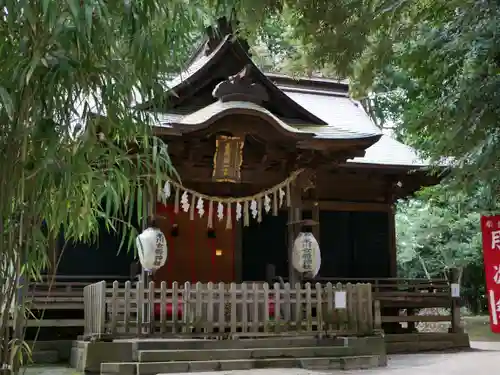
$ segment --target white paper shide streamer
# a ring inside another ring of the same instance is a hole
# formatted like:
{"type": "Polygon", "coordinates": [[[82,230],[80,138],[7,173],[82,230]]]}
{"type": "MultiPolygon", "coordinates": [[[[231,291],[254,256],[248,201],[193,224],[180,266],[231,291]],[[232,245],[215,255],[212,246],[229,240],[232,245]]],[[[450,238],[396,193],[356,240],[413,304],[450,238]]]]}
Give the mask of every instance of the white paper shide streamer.
{"type": "Polygon", "coordinates": [[[321,257],[319,245],[313,234],[306,232],[300,232],[294,242],[292,257],[292,266],[300,273],[308,273],[310,277],[315,277],[319,272],[321,265],[321,257]]]}
{"type": "Polygon", "coordinates": [[[180,208],[184,213],[190,213],[190,219],[193,220],[195,210],[200,218],[204,217],[206,212],[206,204],[208,205],[207,224],[209,228],[213,228],[214,215],[219,222],[226,218],[226,229],[232,229],[232,219],[239,221],[243,219],[245,227],[249,225],[248,220],[249,216],[261,222],[263,213],[269,214],[278,215],[278,209],[284,205],[285,197],[289,202],[288,195],[290,185],[303,170],[298,170],[294,172],[285,180],[271,188],[251,196],[234,198],[228,197],[215,197],[206,195],[190,189],[186,188],[176,181],[171,180],[167,180],[163,187],[159,186],[158,196],[158,200],[164,204],[171,198],[174,202],[174,212],[177,214],[180,208]],[[174,190],[175,194],[171,194],[174,190]]]}
{"type": "Polygon", "coordinates": [[[181,205],[184,212],[188,212],[190,206],[188,198],[188,194],[186,191],[182,194],[181,201],[181,205]]]}
{"type": "Polygon", "coordinates": [[[160,229],[151,227],[146,229],[136,237],[136,244],[138,251],[140,262],[144,270],[151,272],[161,268],[165,263],[167,259],[168,251],[166,238],[160,229]]]}

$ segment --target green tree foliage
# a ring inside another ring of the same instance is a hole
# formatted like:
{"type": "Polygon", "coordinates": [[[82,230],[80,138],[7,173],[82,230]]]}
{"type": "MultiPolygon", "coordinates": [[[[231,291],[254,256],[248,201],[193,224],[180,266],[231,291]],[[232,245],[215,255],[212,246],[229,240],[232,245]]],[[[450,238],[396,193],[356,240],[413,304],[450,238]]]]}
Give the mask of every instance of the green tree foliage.
{"type": "Polygon", "coordinates": [[[500,135],[497,124],[500,105],[497,95],[499,88],[499,51],[500,5],[493,1],[459,0],[414,1],[402,0],[341,0],[337,1],[317,0],[313,1],[295,0],[220,0],[225,4],[235,4],[243,26],[269,35],[270,22],[273,35],[287,37],[293,44],[293,61],[286,64],[304,72],[313,72],[351,79],[353,93],[365,102],[365,106],[379,125],[395,121],[400,136],[408,143],[417,147],[436,163],[442,163],[443,156],[456,167],[453,173],[469,183],[481,179],[485,184],[496,185],[500,149],[498,145],[500,135]],[[287,25],[286,32],[281,33],[276,30],[281,23],[287,25]],[[273,13],[279,15],[280,22],[273,21],[273,13]]]}
{"type": "MultiPolygon", "coordinates": [[[[267,2],[269,14],[277,8],[282,18],[266,17],[259,30],[275,37],[259,38],[261,51],[270,43],[287,50],[287,60],[276,64],[278,70],[317,74],[350,79],[352,94],[361,100],[366,110],[380,127],[393,124],[400,140],[415,147],[437,165],[453,166],[444,185],[425,190],[418,198],[399,203],[398,224],[399,270],[402,276],[413,277],[443,276],[451,266],[462,269],[462,280],[469,305],[476,311],[480,309],[485,290],[480,241],[479,214],[497,210],[500,150],[498,119],[500,112],[499,90],[500,42],[499,36],[500,4],[492,1],[458,0],[444,1],[368,0],[312,1],[284,0],[267,2]],[[283,43],[280,38],[286,38],[290,43],[283,43]]],[[[244,8],[251,5],[242,0],[239,4],[244,8]]],[[[268,59],[268,66],[276,62],[268,59]]]]}
{"type": "MultiPolygon", "coordinates": [[[[496,98],[499,87],[498,33],[499,5],[493,2],[463,2],[445,4],[439,13],[427,16],[406,41],[395,44],[391,60],[377,73],[372,88],[382,112],[400,114],[398,130],[404,140],[421,150],[434,161],[439,162],[442,157],[452,157],[454,172],[462,177],[462,181],[472,182],[480,180],[492,187],[498,182],[499,138],[497,119],[500,103],[496,98]]],[[[496,197],[497,191],[491,190],[496,197]]]]}
{"type": "Polygon", "coordinates": [[[150,125],[155,121],[154,117],[135,110],[134,103],[153,96],[162,86],[162,79],[179,69],[193,45],[194,31],[199,30],[205,19],[196,2],[143,0],[139,1],[107,2],[95,0],[1,0],[0,8],[0,188],[0,364],[13,364],[21,335],[16,331],[15,340],[9,342],[8,319],[11,311],[17,317],[23,313],[13,301],[17,292],[16,281],[20,278],[36,278],[47,263],[47,253],[61,229],[67,240],[93,240],[99,221],[104,221],[111,230],[121,230],[133,234],[132,217],[135,206],[140,220],[147,212],[143,199],[145,195],[155,196],[154,186],[173,171],[165,145],[151,134],[150,125]]]}
{"type": "Polygon", "coordinates": [[[484,307],[484,277],[480,222],[480,213],[485,212],[490,206],[485,204],[483,189],[478,188],[471,194],[457,193],[443,185],[425,189],[414,199],[399,202],[396,218],[397,230],[398,270],[401,277],[420,278],[446,277],[447,270],[453,267],[459,269],[463,288],[463,294],[472,310],[478,312],[484,307]]]}

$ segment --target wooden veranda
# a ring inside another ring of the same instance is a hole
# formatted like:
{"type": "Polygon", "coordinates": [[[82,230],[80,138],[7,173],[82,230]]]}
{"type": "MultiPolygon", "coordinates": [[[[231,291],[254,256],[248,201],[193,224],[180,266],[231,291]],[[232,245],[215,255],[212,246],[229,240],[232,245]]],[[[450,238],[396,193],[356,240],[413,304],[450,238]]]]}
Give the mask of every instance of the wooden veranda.
{"type": "MultiPolygon", "coordinates": [[[[150,285],[146,286],[114,277],[92,276],[63,276],[55,277],[53,282],[48,278],[30,284],[26,297],[27,308],[36,314],[28,313],[26,323],[27,327],[81,327],[82,332],[87,323],[84,314],[85,308],[95,312],[99,308],[91,306],[98,303],[105,307],[101,323],[105,329],[100,333],[116,331],[133,335],[137,333],[137,321],[139,313],[144,327],[149,327],[149,317],[141,317],[149,311],[156,315],[153,320],[158,327],[157,333],[172,331],[172,326],[183,327],[183,320],[180,316],[172,317],[171,311],[179,309],[178,305],[184,306],[183,296],[187,285],[190,292],[190,305],[194,304],[194,313],[196,317],[196,288],[204,288],[202,305],[207,306],[209,297],[214,305],[213,315],[215,320],[220,318],[217,305],[221,303],[218,295],[221,284],[174,284],[169,288],[163,283],[165,289],[153,287],[155,297],[152,304],[150,300],[150,285]],[[143,291],[141,304],[146,307],[137,312],[137,298],[141,296],[141,287],[143,291]],[[162,304],[162,298],[173,300],[162,304]],[[178,296],[177,301],[171,298],[176,292],[178,296]],[[153,310],[148,310],[148,305],[153,305],[153,310]],[[57,317],[53,317],[53,312],[57,312],[57,317]]],[[[309,285],[301,284],[301,300],[307,312],[308,287],[311,289],[310,299],[311,311],[316,311],[318,303],[315,299],[318,287],[326,297],[319,302],[329,308],[333,302],[329,293],[360,283],[371,285],[371,294],[373,321],[387,330],[388,325],[395,327],[406,327],[405,332],[418,331],[418,324],[432,324],[437,323],[441,326],[449,327],[451,332],[460,332],[460,307],[459,298],[452,298],[450,282],[445,279],[372,278],[360,279],[321,278],[316,280],[309,280],[309,285]]],[[[247,319],[249,319],[252,299],[255,294],[261,295],[263,305],[266,292],[273,310],[278,310],[273,301],[277,292],[280,297],[279,309],[285,312],[277,318],[281,323],[295,312],[295,304],[296,287],[279,280],[279,288],[275,290],[275,279],[268,284],[262,283],[242,283],[236,284],[237,305],[242,305],[241,299],[247,296],[247,319]]],[[[224,304],[231,302],[231,284],[222,284],[224,289],[224,304]]],[[[247,331],[254,329],[253,322],[249,322],[247,331]]],[[[243,312],[238,318],[244,319],[243,312]]],[[[210,311],[206,308],[207,318],[210,311]]],[[[341,310],[338,318],[342,318],[341,310]]],[[[404,331],[396,329],[396,333],[404,331]]]]}

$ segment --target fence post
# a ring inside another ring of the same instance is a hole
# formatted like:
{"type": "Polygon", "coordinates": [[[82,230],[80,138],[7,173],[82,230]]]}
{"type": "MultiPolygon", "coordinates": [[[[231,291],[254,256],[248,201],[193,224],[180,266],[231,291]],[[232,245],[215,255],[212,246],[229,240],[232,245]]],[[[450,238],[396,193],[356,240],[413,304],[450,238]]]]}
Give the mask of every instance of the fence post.
{"type": "Polygon", "coordinates": [[[98,327],[98,331],[97,333],[99,338],[106,333],[106,282],[102,281],[96,284],[98,291],[97,296],[98,294],[98,303],[97,305],[99,310],[97,311],[99,318],[98,327]]]}
{"type": "Polygon", "coordinates": [[[381,311],[380,300],[376,299],[373,302],[374,323],[374,329],[375,333],[378,333],[382,331],[382,324],[381,311]]]}
{"type": "Polygon", "coordinates": [[[463,331],[461,323],[460,308],[460,296],[453,296],[454,284],[459,286],[459,270],[455,268],[451,268],[449,274],[450,289],[451,303],[451,326],[450,331],[453,333],[462,333],[463,331]]]}
{"type": "Polygon", "coordinates": [[[88,286],[85,286],[83,291],[84,303],[84,336],[86,336],[90,335],[90,315],[91,317],[90,308],[90,285],[86,285],[88,286]]]}
{"type": "Polygon", "coordinates": [[[97,336],[98,340],[105,333],[106,327],[106,281],[102,281],[97,283],[91,284],[84,287],[84,333],[85,337],[97,336]]]}

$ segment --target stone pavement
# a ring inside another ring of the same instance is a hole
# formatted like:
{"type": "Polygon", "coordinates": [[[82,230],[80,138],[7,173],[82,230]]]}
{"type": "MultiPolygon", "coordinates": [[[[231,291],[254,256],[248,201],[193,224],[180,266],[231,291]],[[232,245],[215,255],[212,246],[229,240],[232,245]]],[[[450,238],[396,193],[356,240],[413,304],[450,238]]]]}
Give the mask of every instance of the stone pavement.
{"type": "MultiPolygon", "coordinates": [[[[500,349],[500,342],[473,342],[472,345],[475,350],[456,353],[432,353],[390,356],[388,367],[368,370],[342,371],[337,370],[327,371],[312,371],[297,369],[270,369],[239,371],[209,372],[200,372],[196,375],[321,375],[334,374],[357,375],[477,375],[493,375],[499,373],[500,349]]],[[[61,367],[34,367],[26,370],[25,375],[76,375],[75,370],[61,367]]],[[[169,374],[171,375],[186,375],[184,374],[169,374]]]]}
{"type": "MultiPolygon", "coordinates": [[[[389,356],[389,367],[367,370],[339,371],[340,370],[324,371],[312,371],[297,369],[271,369],[240,371],[212,372],[197,373],[197,375],[321,375],[334,374],[357,375],[475,375],[491,375],[499,373],[498,366],[500,359],[500,343],[474,342],[472,345],[474,350],[466,352],[452,353],[432,353],[389,356]]],[[[182,375],[180,374],[168,374],[171,375],[182,375]]]]}

